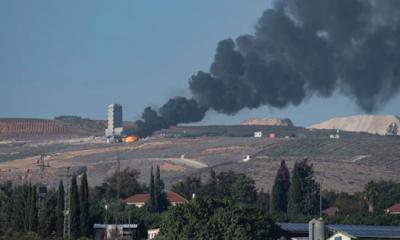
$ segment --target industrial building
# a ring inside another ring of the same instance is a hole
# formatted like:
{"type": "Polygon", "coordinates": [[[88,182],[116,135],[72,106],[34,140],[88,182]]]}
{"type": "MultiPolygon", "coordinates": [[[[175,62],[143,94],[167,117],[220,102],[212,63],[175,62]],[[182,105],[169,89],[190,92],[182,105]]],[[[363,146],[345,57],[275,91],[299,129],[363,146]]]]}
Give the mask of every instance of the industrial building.
{"type": "Polygon", "coordinates": [[[109,142],[132,142],[137,141],[138,137],[133,134],[134,130],[133,128],[125,128],[123,125],[123,116],[122,105],[115,103],[108,105],[107,112],[107,128],[105,131],[105,135],[109,142]]]}
{"type": "Polygon", "coordinates": [[[123,127],[122,106],[119,104],[110,104],[107,109],[107,117],[108,121],[107,128],[105,131],[105,134],[107,138],[112,138],[120,136],[122,136],[124,130],[123,127]]]}

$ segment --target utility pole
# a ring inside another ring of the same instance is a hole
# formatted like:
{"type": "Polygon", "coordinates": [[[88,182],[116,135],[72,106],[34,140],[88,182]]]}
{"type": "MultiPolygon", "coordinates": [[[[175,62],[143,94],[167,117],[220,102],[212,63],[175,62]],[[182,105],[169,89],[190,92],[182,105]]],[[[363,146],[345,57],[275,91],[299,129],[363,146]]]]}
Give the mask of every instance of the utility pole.
{"type": "Polygon", "coordinates": [[[120,196],[121,184],[120,167],[120,156],[119,152],[116,152],[116,159],[117,163],[116,174],[116,188],[117,192],[116,194],[117,206],[115,209],[115,220],[116,226],[117,226],[119,222],[119,218],[118,213],[120,202],[120,196]]]}
{"type": "Polygon", "coordinates": [[[70,167],[67,167],[67,171],[65,175],[59,175],[66,178],[66,185],[64,199],[64,212],[63,210],[64,216],[64,221],[63,238],[66,239],[70,239],[71,234],[70,223],[70,193],[71,177],[73,176],[70,172],[70,167]]]}
{"type": "Polygon", "coordinates": [[[320,219],[322,219],[322,181],[319,185],[319,209],[320,211],[319,210],[320,215],[320,219]]]}
{"type": "Polygon", "coordinates": [[[43,154],[41,154],[40,159],[37,160],[36,164],[39,168],[40,182],[40,184],[38,188],[38,207],[39,217],[42,211],[44,207],[44,200],[46,196],[47,192],[47,184],[44,180],[45,169],[49,167],[49,162],[45,163],[45,155],[43,154]]]}
{"type": "Polygon", "coordinates": [[[118,151],[116,154],[117,165],[116,172],[116,181],[117,187],[116,185],[117,191],[117,200],[121,199],[120,198],[121,183],[120,168],[120,155],[118,151]]]}

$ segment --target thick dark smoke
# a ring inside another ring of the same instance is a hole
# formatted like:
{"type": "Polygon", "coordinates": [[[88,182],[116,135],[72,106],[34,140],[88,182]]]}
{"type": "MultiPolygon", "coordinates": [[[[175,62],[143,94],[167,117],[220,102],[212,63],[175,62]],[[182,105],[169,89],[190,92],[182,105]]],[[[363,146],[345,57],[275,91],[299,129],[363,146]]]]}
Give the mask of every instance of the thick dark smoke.
{"type": "Polygon", "coordinates": [[[254,109],[264,105],[279,108],[301,104],[304,99],[314,96],[329,97],[337,90],[353,99],[360,108],[367,112],[371,112],[378,108],[399,92],[400,82],[400,0],[276,0],[273,8],[265,10],[256,26],[254,34],[240,36],[236,40],[228,39],[219,42],[209,73],[200,71],[191,77],[189,84],[193,99],[179,97],[171,99],[157,111],[146,108],[143,114],[143,121],[138,122],[139,130],[146,129],[142,135],[148,135],[156,130],[180,123],[200,121],[209,108],[227,114],[234,114],[244,108],[254,109]]]}

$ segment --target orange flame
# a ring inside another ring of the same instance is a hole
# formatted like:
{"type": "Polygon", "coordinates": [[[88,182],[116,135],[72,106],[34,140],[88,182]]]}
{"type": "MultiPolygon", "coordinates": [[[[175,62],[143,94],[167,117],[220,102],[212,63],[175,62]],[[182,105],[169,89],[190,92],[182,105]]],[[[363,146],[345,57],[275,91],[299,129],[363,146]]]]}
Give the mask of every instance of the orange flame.
{"type": "Polygon", "coordinates": [[[138,137],[134,135],[130,135],[125,138],[125,143],[132,143],[138,141],[138,137]]]}

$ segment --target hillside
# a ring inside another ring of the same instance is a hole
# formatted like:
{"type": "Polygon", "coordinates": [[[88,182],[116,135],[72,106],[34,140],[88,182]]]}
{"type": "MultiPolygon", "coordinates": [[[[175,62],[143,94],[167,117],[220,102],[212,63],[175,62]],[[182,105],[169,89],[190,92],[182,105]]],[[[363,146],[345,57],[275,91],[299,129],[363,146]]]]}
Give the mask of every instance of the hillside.
{"type": "MultiPolygon", "coordinates": [[[[64,137],[68,136],[73,137],[98,136],[103,136],[108,122],[104,120],[93,120],[76,116],[59,116],[52,119],[44,119],[22,118],[0,118],[0,138],[4,139],[7,138],[16,138],[49,137],[64,137]]],[[[134,126],[132,122],[124,122],[124,127],[132,128],[134,126]]]]}
{"type": "Polygon", "coordinates": [[[260,125],[277,126],[293,126],[293,124],[291,120],[287,118],[283,119],[275,118],[249,118],[251,119],[247,119],[240,124],[245,125],[260,125]]]}
{"type": "Polygon", "coordinates": [[[373,134],[385,135],[387,133],[387,129],[390,124],[395,124],[400,127],[400,120],[398,116],[390,115],[354,115],[356,116],[342,117],[334,118],[321,123],[312,125],[307,128],[314,129],[337,129],[346,131],[357,132],[365,132],[373,134]]]}
{"type": "Polygon", "coordinates": [[[63,174],[68,166],[74,171],[87,170],[90,184],[97,185],[116,170],[116,157],[118,152],[122,168],[129,167],[141,171],[140,180],[147,184],[151,166],[160,165],[167,188],[187,176],[200,176],[206,180],[211,168],[217,171],[232,171],[244,173],[254,178],[258,187],[269,191],[281,160],[285,160],[291,169],[295,162],[307,158],[314,164],[317,179],[323,182],[324,188],[352,192],[361,190],[369,180],[389,180],[400,182],[398,171],[400,167],[400,137],[390,136],[379,136],[365,133],[341,132],[340,139],[330,139],[329,135],[336,131],[330,130],[319,130],[294,127],[272,126],[238,126],[181,126],[161,131],[153,137],[127,144],[105,144],[104,138],[65,140],[50,141],[46,138],[14,141],[0,141],[0,181],[11,180],[22,182],[28,180],[34,182],[39,180],[38,170],[34,163],[44,152],[50,167],[46,171],[46,181],[55,187],[59,180],[58,175],[63,174]],[[276,132],[278,137],[274,139],[266,138],[254,138],[252,134],[256,129],[268,132],[276,132]],[[251,155],[250,161],[242,162],[242,156],[251,155]]]}

